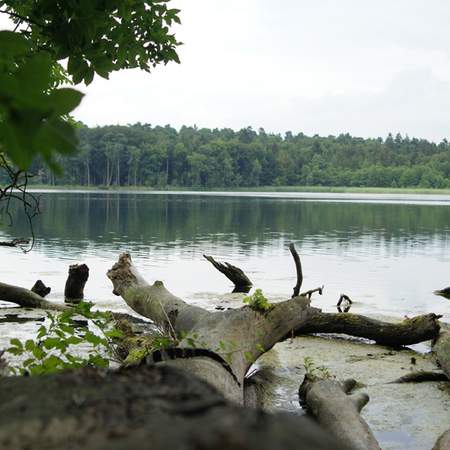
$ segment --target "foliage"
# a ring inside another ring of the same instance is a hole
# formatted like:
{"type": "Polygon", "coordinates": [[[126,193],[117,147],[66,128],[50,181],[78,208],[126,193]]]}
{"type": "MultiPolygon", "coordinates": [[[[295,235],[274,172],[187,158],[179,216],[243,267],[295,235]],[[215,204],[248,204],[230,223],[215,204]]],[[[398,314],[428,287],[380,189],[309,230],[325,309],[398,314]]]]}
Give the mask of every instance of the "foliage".
{"type": "Polygon", "coordinates": [[[93,366],[103,368],[109,367],[110,361],[118,360],[113,343],[113,339],[122,337],[122,332],[111,325],[111,314],[106,312],[92,311],[93,304],[88,302],[81,302],[73,308],[64,312],[55,314],[47,312],[48,325],[42,325],[39,329],[36,339],[29,339],[24,343],[16,338],[10,340],[11,347],[6,350],[9,354],[25,358],[19,366],[10,366],[12,373],[23,375],[27,374],[34,375],[40,375],[53,373],[68,369],[73,369],[88,366],[93,366]],[[88,323],[93,325],[96,333],[87,326],[78,326],[77,321],[80,316],[88,320],[88,323]]]}
{"type": "Polygon", "coordinates": [[[39,154],[45,162],[55,169],[54,157],[56,153],[64,155],[75,152],[77,145],[77,140],[74,124],[66,118],[81,102],[82,94],[75,89],[57,87],[63,82],[90,84],[95,74],[107,78],[111,72],[126,68],[139,68],[147,71],[158,63],[179,62],[175,48],[180,44],[168,28],[174,22],[179,23],[178,10],[169,8],[166,0],[132,0],[128,1],[106,0],[80,0],[62,1],[40,0],[0,0],[0,12],[8,15],[15,25],[15,31],[0,31],[0,151],[23,170],[28,168],[34,156],[39,154]],[[67,59],[67,69],[63,69],[59,62],[67,59]]]}
{"type": "Polygon", "coordinates": [[[256,311],[265,312],[273,308],[273,305],[269,303],[268,299],[263,295],[262,289],[256,289],[254,293],[250,296],[244,297],[243,302],[249,305],[250,308],[256,311]]]}
{"type": "Polygon", "coordinates": [[[81,152],[60,162],[65,174],[57,179],[42,162],[36,161],[31,170],[36,174],[32,182],[47,184],[106,186],[141,186],[163,188],[171,186],[205,188],[241,188],[265,186],[330,186],[395,187],[420,187],[441,188],[450,187],[450,144],[445,140],[438,144],[419,139],[400,136],[374,139],[364,139],[345,135],[325,137],[287,134],[283,137],[277,134],[266,133],[261,128],[258,133],[247,127],[238,131],[227,129],[198,129],[194,127],[183,127],[178,131],[169,126],[162,127],[139,123],[131,126],[110,126],[91,128],[80,126],[79,132],[81,152]]]}
{"type": "Polygon", "coordinates": [[[311,380],[320,379],[328,379],[332,378],[332,376],[328,369],[324,366],[316,366],[312,357],[304,357],[304,366],[306,373],[307,377],[311,380]]]}

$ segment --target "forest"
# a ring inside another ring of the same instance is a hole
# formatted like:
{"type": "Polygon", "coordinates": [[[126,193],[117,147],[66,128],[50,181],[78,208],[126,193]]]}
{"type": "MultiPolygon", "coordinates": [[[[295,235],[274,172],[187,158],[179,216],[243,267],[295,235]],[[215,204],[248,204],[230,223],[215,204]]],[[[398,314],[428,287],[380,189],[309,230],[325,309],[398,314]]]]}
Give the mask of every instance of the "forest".
{"type": "Polygon", "coordinates": [[[323,137],[287,132],[283,135],[267,133],[261,127],[257,132],[250,127],[236,131],[229,129],[211,129],[183,126],[179,131],[168,125],[164,127],[138,123],[125,126],[116,125],[90,128],[80,123],[78,131],[80,151],[71,157],[56,156],[56,161],[62,168],[61,174],[55,174],[39,157],[32,163],[33,183],[52,185],[113,186],[141,186],[158,188],[175,187],[210,188],[229,188],[271,186],[340,186],[450,188],[450,143],[445,139],[439,143],[406,136],[388,134],[386,138],[361,138],[345,134],[323,137]]]}

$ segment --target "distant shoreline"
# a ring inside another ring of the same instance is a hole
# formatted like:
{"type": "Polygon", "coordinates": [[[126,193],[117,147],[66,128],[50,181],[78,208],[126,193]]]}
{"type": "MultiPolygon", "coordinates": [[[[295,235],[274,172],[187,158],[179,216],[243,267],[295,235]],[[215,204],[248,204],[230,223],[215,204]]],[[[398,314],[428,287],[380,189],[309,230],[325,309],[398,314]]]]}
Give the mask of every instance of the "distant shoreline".
{"type": "Polygon", "coordinates": [[[72,185],[29,185],[28,191],[49,190],[59,190],[108,191],[114,192],[127,191],[152,191],[157,192],[168,191],[172,192],[176,191],[209,192],[273,192],[328,193],[389,194],[411,194],[450,195],[450,188],[443,189],[429,188],[401,188],[379,187],[345,187],[323,186],[268,186],[252,187],[220,188],[216,187],[207,189],[203,188],[171,186],[165,187],[135,186],[94,186],[72,185]]]}

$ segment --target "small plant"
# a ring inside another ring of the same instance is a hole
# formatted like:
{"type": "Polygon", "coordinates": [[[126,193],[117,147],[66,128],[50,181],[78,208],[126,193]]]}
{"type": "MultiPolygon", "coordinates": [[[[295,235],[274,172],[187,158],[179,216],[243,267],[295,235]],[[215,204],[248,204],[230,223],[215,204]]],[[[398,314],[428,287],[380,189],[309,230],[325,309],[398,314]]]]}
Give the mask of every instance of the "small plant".
{"type": "Polygon", "coordinates": [[[304,357],[304,365],[306,373],[306,376],[310,379],[314,380],[319,379],[328,379],[332,378],[332,374],[329,371],[325,366],[316,366],[312,357],[304,357]]]}
{"type": "Polygon", "coordinates": [[[253,295],[244,297],[243,302],[249,305],[250,308],[256,311],[264,312],[268,311],[273,308],[273,305],[269,303],[268,299],[264,295],[261,289],[256,289],[253,295]]]}
{"type": "Polygon", "coordinates": [[[109,367],[110,361],[120,361],[115,349],[113,339],[122,337],[123,333],[111,325],[112,321],[111,313],[106,312],[92,311],[93,304],[89,302],[81,302],[72,309],[59,313],[47,313],[48,325],[42,325],[39,329],[35,340],[30,339],[23,342],[16,338],[10,340],[11,347],[6,350],[7,353],[25,358],[20,365],[10,365],[8,370],[17,375],[38,375],[54,373],[64,370],[90,366],[105,368],[109,367]],[[76,325],[77,317],[81,316],[88,320],[88,325],[81,327],[76,325]],[[94,332],[89,329],[89,324],[93,324],[94,332]]]}

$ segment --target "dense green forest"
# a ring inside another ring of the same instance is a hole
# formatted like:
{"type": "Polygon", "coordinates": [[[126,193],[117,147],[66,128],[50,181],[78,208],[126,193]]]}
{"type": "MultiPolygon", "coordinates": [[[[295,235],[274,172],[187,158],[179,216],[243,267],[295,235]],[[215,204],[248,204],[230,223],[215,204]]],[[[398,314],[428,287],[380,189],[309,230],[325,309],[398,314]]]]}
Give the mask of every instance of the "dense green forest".
{"type": "Polygon", "coordinates": [[[92,128],[79,126],[80,152],[73,157],[61,159],[59,163],[63,168],[63,174],[57,177],[39,160],[35,161],[31,170],[34,174],[33,183],[97,186],[143,186],[163,188],[167,187],[226,188],[268,186],[344,186],[450,188],[450,144],[445,140],[438,144],[422,139],[388,135],[386,139],[378,138],[364,139],[346,134],[325,137],[288,133],[283,135],[267,133],[261,128],[257,132],[250,127],[235,131],[228,129],[208,129],[183,126],[179,131],[169,126],[164,127],[139,124],[124,126],[107,126],[92,128]]]}

